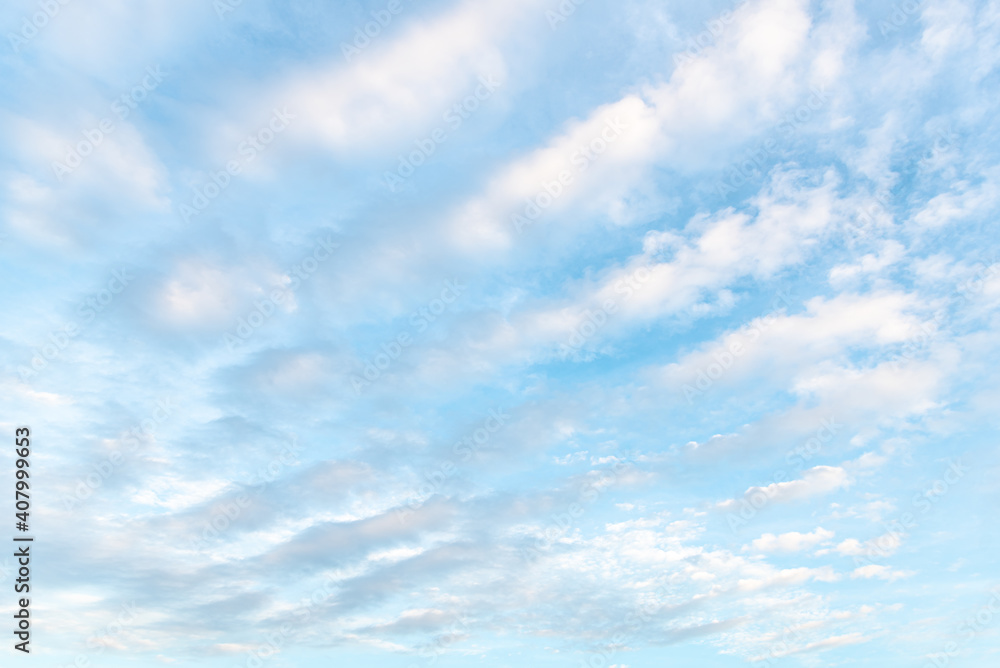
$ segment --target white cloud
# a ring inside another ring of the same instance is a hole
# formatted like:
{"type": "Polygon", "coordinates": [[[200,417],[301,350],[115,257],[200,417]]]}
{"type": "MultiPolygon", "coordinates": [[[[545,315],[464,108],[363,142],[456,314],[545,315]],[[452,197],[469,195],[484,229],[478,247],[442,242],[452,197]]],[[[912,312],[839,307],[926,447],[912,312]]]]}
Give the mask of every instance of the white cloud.
{"type": "Polygon", "coordinates": [[[894,570],[884,565],[871,564],[865,566],[859,567],[854,570],[851,575],[852,579],[869,579],[876,578],[885,580],[891,582],[900,579],[910,577],[916,573],[912,571],[894,570]]]}
{"type": "Polygon", "coordinates": [[[297,118],[289,133],[311,144],[317,142],[337,151],[361,145],[377,145],[394,138],[415,139],[433,118],[440,119],[448,108],[475,89],[480,76],[491,76],[503,81],[507,67],[497,42],[523,17],[541,11],[541,0],[516,0],[503,3],[464,2],[433,19],[409,19],[399,37],[379,39],[347,64],[340,52],[325,66],[296,74],[291,83],[277,85],[268,97],[281,107],[287,106],[297,118]]]}
{"type": "MultiPolygon", "coordinates": [[[[193,256],[180,259],[156,292],[153,315],[157,320],[175,326],[195,330],[222,328],[235,330],[239,320],[253,310],[253,298],[265,298],[271,290],[287,285],[290,279],[273,269],[253,263],[237,266],[226,265],[204,257],[193,256]]],[[[294,295],[285,289],[283,303],[273,308],[291,312],[296,306],[294,295]]]]}
{"type": "Polygon", "coordinates": [[[920,18],[925,27],[921,37],[921,45],[934,61],[940,61],[951,51],[962,48],[976,41],[972,26],[972,10],[969,3],[958,0],[940,0],[939,2],[931,3],[924,7],[920,18]]]}
{"type": "Polygon", "coordinates": [[[806,470],[799,479],[785,482],[776,482],[766,486],[755,486],[748,488],[740,499],[731,499],[717,503],[715,508],[725,511],[738,509],[745,500],[755,506],[770,503],[785,503],[797,500],[803,500],[814,496],[826,494],[848,486],[852,482],[844,468],[822,465],[806,470]]]}
{"type": "MultiPolygon", "coordinates": [[[[807,377],[818,370],[822,364],[841,359],[852,349],[888,346],[906,341],[921,333],[921,319],[917,313],[923,306],[915,295],[898,292],[879,291],[863,294],[844,293],[831,298],[817,297],[807,302],[805,313],[787,315],[774,311],[757,317],[739,329],[726,334],[662,369],[662,380],[678,388],[687,383],[697,388],[699,375],[728,357],[728,371],[714,379],[724,385],[748,376],[754,376],[766,367],[772,381],[781,382],[807,377]]],[[[788,302],[776,299],[771,304],[779,309],[787,308],[788,302]]]]}
{"type": "Polygon", "coordinates": [[[785,656],[797,654],[813,653],[869,642],[875,638],[859,632],[852,633],[835,636],[810,643],[785,653],[778,654],[778,656],[785,656]]]}
{"type": "Polygon", "coordinates": [[[888,533],[863,543],[856,539],[847,539],[838,544],[834,549],[842,555],[847,556],[877,555],[881,557],[892,556],[901,544],[902,536],[895,533],[888,533]]]}
{"type": "Polygon", "coordinates": [[[810,533],[790,532],[778,535],[767,533],[752,542],[750,546],[745,546],[744,550],[751,549],[758,552],[797,552],[809,549],[820,543],[833,539],[834,533],[820,527],[810,533]]]}
{"type": "Polygon", "coordinates": [[[977,185],[973,185],[966,181],[958,181],[953,184],[951,191],[936,195],[912,216],[912,222],[919,228],[939,228],[976,215],[986,214],[994,208],[1000,196],[1000,170],[994,168],[985,173],[983,182],[977,185]]]}
{"type": "MultiPolygon", "coordinates": [[[[8,173],[6,214],[12,225],[20,234],[44,243],[61,244],[71,243],[91,225],[94,231],[122,224],[120,220],[108,220],[107,209],[134,214],[166,213],[169,209],[168,181],[165,169],[133,124],[121,121],[94,146],[81,132],[18,117],[6,117],[5,121],[18,161],[17,169],[8,173]],[[91,147],[75,169],[66,172],[67,154],[81,146],[91,147]]],[[[100,120],[87,116],[84,127],[90,130],[96,129],[100,120]]]]}
{"type": "Polygon", "coordinates": [[[708,301],[732,281],[747,276],[766,278],[787,265],[803,261],[807,252],[833,220],[835,178],[828,172],[822,185],[804,188],[804,176],[798,172],[778,174],[770,186],[752,201],[757,215],[740,214],[728,209],[713,216],[697,216],[686,226],[687,239],[669,232],[648,236],[643,251],[590,282],[573,286],[573,295],[554,304],[550,300],[533,307],[526,305],[492,327],[488,336],[469,346],[469,354],[488,357],[491,364],[534,354],[544,354],[542,350],[563,344],[576,345],[571,337],[593,319],[590,313],[611,307],[614,311],[589,346],[617,330],[685,311],[708,312],[708,301]],[[670,259],[659,258],[670,250],[670,259]]]}
{"type": "Polygon", "coordinates": [[[756,591],[770,587],[781,586],[798,586],[810,581],[831,582],[836,582],[840,578],[830,565],[817,568],[811,568],[803,567],[773,571],[768,577],[757,579],[741,579],[738,583],[739,590],[745,592],[756,591]]]}
{"type": "Polygon", "coordinates": [[[905,247],[897,241],[890,240],[882,242],[877,253],[866,254],[853,264],[843,264],[835,266],[830,270],[829,277],[830,283],[836,287],[840,287],[860,277],[878,274],[887,268],[900,262],[905,257],[905,247]]]}
{"type": "Polygon", "coordinates": [[[461,251],[508,249],[520,235],[530,233],[536,220],[542,221],[548,213],[562,211],[582,197],[589,199],[612,199],[638,176],[636,169],[649,161],[662,141],[659,124],[652,109],[640,97],[631,95],[617,102],[599,107],[585,120],[571,123],[565,133],[552,139],[547,145],[504,167],[489,183],[484,193],[465,202],[451,216],[446,230],[461,251]],[[527,201],[535,202],[535,209],[526,205],[527,201]],[[511,217],[519,215],[518,223],[511,217]]]}
{"type": "MultiPolygon", "coordinates": [[[[510,215],[543,192],[544,184],[556,180],[560,171],[568,168],[574,151],[594,139],[611,118],[620,118],[629,128],[582,175],[570,169],[576,182],[555,200],[554,211],[584,202],[587,210],[611,215],[627,189],[633,186],[639,175],[656,161],[670,157],[689,166],[699,166],[719,147],[732,145],[765,123],[777,121],[781,107],[791,103],[807,83],[831,83],[838,73],[844,45],[857,37],[853,30],[843,30],[835,36],[826,30],[817,53],[810,52],[808,38],[812,23],[802,0],[767,0],[743,5],[735,11],[734,25],[721,36],[718,43],[675,70],[668,83],[648,88],[641,97],[629,94],[619,101],[601,106],[585,121],[573,124],[565,133],[552,139],[547,146],[504,166],[492,180],[486,192],[462,205],[447,224],[448,232],[455,237],[461,250],[473,253],[509,248],[519,232],[510,215]],[[807,65],[814,57],[820,62],[812,73],[808,72],[807,65]]],[[[852,17],[842,13],[836,18],[845,25],[854,23],[852,17]]],[[[783,244],[780,229],[772,227],[778,245],[783,244]]]]}

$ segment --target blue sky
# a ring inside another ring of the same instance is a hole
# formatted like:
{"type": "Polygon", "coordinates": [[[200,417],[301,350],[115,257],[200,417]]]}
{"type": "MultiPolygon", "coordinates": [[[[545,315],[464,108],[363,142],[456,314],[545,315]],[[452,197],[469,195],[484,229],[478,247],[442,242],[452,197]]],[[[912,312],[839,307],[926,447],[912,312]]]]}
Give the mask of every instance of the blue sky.
{"type": "MultiPolygon", "coordinates": [[[[34,652],[44,665],[369,666],[380,668],[555,666],[995,666],[1000,658],[1000,546],[991,519],[997,503],[1000,300],[998,90],[1000,3],[941,0],[897,3],[785,0],[692,3],[513,0],[37,2],[3,5],[0,242],[3,429],[33,428],[34,652]]],[[[10,557],[0,573],[12,605],[10,557]]]]}

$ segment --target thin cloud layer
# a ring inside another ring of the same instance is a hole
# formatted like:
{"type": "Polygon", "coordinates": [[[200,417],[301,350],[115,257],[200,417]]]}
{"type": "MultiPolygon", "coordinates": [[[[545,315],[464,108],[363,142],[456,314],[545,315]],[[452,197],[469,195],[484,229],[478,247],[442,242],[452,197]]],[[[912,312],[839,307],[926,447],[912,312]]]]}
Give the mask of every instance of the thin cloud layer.
{"type": "MultiPolygon", "coordinates": [[[[993,665],[996,543],[984,510],[995,500],[1000,256],[995,230],[1000,6],[996,1],[931,0],[884,7],[848,1],[756,0],[734,3],[471,1],[151,3],[142,11],[112,3],[18,3],[5,12],[0,252],[6,310],[0,333],[4,430],[30,425],[37,592],[32,594],[33,651],[52,665],[198,663],[210,666],[415,666],[700,665],[993,665]]],[[[15,566],[0,559],[0,581],[10,584],[15,566]]]]}

